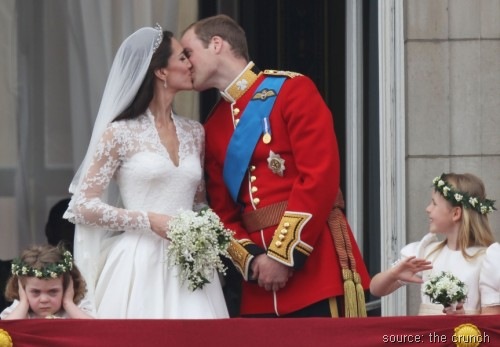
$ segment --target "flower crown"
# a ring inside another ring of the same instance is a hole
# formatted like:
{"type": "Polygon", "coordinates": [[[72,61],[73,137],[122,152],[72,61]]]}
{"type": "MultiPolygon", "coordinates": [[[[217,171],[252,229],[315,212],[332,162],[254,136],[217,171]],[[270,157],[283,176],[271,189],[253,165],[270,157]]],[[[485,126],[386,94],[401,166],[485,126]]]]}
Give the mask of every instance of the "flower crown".
{"type": "Polygon", "coordinates": [[[69,251],[65,251],[63,254],[63,258],[62,261],[56,263],[52,263],[40,269],[34,268],[21,261],[20,258],[13,260],[11,267],[11,272],[13,275],[22,276],[35,277],[40,279],[44,279],[57,278],[64,273],[70,271],[73,267],[73,257],[69,251]]]}
{"type": "Polygon", "coordinates": [[[476,211],[481,214],[485,215],[497,209],[494,206],[494,200],[486,199],[482,200],[476,197],[470,195],[466,193],[455,190],[450,184],[443,179],[444,174],[440,174],[442,175],[434,178],[433,183],[436,191],[439,191],[444,198],[452,203],[454,206],[461,205],[465,208],[469,208],[476,211]]]}

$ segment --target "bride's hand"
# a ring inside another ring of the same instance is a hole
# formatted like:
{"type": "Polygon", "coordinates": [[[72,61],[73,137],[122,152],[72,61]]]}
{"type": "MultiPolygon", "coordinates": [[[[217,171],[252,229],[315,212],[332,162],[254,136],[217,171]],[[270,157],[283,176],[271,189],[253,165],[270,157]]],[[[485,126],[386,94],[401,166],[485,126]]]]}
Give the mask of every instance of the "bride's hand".
{"type": "Polygon", "coordinates": [[[167,234],[169,229],[168,228],[168,224],[171,218],[170,216],[162,214],[160,214],[152,212],[148,212],[148,216],[150,224],[152,231],[162,238],[168,239],[167,234]]]}

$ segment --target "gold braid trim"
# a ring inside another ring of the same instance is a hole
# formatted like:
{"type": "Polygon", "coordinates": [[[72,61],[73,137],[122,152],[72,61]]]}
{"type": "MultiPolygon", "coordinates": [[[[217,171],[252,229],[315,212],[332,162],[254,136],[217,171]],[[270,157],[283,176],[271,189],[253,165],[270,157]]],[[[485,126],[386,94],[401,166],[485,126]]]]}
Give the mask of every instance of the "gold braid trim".
{"type": "Polygon", "coordinates": [[[248,240],[242,240],[239,242],[235,240],[232,240],[228,248],[228,252],[234,265],[235,265],[242,275],[246,281],[248,281],[249,267],[250,262],[253,257],[253,255],[248,252],[244,246],[252,242],[248,240]]]}
{"type": "Polygon", "coordinates": [[[307,255],[311,253],[312,248],[301,241],[301,232],[305,225],[312,217],[311,213],[291,212],[286,210],[274,234],[267,251],[268,256],[281,263],[293,267],[294,265],[293,251],[294,252],[300,244],[299,251],[307,255]]]}
{"type": "Polygon", "coordinates": [[[366,317],[366,303],[360,277],[356,270],[356,264],[352,250],[352,246],[349,238],[347,226],[341,209],[344,205],[343,197],[340,189],[334,207],[329,216],[328,223],[334,242],[342,270],[342,274],[344,282],[345,317],[366,317]]]}
{"type": "Polygon", "coordinates": [[[311,252],[312,252],[313,248],[308,245],[307,245],[304,243],[300,243],[296,246],[296,250],[300,252],[306,256],[310,256],[311,252]]]}

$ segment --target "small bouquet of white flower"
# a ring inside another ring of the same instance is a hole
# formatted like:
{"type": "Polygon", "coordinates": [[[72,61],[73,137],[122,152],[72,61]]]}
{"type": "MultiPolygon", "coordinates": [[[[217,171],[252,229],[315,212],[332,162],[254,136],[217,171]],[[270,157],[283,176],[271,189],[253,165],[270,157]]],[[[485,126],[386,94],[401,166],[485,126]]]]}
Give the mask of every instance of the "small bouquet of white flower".
{"type": "Polygon", "coordinates": [[[459,302],[463,302],[467,297],[468,289],[465,283],[449,272],[441,271],[440,273],[429,277],[429,278],[423,285],[422,290],[424,294],[428,296],[432,303],[441,304],[446,308],[454,305],[459,302]]]}
{"type": "Polygon", "coordinates": [[[225,228],[217,215],[212,210],[207,208],[199,212],[189,211],[183,211],[179,214],[171,219],[169,223],[169,228],[168,237],[171,241],[167,248],[168,259],[171,265],[179,265],[181,281],[188,281],[188,286],[191,291],[201,288],[210,281],[216,271],[225,274],[226,268],[220,256],[229,257],[227,249],[233,236],[233,232],[225,228]]]}

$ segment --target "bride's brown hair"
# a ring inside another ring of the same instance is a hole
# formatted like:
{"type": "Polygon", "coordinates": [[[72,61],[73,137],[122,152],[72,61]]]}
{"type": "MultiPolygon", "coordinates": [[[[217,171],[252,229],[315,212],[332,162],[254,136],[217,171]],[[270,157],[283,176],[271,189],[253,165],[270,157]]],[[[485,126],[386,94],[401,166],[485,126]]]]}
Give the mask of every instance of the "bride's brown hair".
{"type": "Polygon", "coordinates": [[[154,95],[154,85],[155,77],[154,72],[158,69],[168,67],[168,60],[172,54],[172,41],[173,33],[169,31],[163,31],[163,40],[153,55],[144,79],[134,99],[130,105],[112,121],[116,121],[126,119],[133,119],[144,113],[149,105],[154,95]]]}

